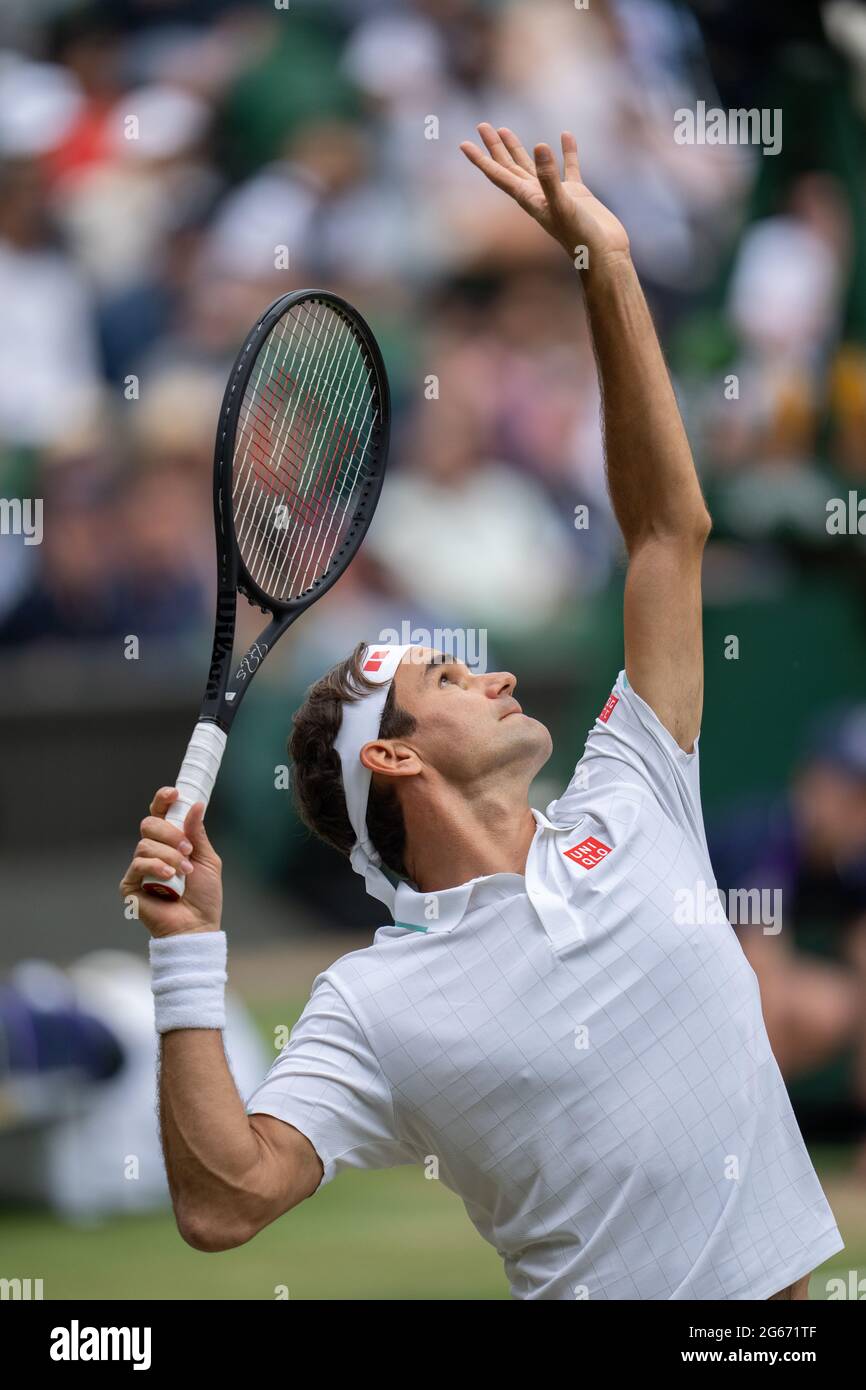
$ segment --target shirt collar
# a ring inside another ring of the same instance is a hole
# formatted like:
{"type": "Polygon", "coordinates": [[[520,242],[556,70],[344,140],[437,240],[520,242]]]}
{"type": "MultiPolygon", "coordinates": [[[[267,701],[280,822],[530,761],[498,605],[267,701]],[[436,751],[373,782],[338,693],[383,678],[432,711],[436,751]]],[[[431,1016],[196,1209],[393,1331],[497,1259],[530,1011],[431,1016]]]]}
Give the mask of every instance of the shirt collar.
{"type": "MultiPolygon", "coordinates": [[[[394,916],[396,926],[424,933],[447,932],[457,928],[471,906],[482,906],[485,900],[492,902],[501,896],[511,896],[517,880],[525,888],[525,876],[504,872],[475,877],[463,884],[435,892],[423,893],[404,880],[396,888],[394,916]]],[[[531,807],[537,827],[530,849],[530,854],[541,831],[559,829],[541,812],[531,807]]]]}

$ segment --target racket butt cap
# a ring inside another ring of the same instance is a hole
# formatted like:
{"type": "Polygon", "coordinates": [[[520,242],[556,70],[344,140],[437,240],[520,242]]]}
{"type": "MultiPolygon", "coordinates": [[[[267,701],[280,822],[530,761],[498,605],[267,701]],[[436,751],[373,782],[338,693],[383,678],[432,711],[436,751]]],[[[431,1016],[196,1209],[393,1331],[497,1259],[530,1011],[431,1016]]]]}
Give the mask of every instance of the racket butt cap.
{"type": "Polygon", "coordinates": [[[142,887],[149,895],[171,901],[177,901],[183,896],[185,881],[180,875],[165,882],[143,880],[142,887]]]}

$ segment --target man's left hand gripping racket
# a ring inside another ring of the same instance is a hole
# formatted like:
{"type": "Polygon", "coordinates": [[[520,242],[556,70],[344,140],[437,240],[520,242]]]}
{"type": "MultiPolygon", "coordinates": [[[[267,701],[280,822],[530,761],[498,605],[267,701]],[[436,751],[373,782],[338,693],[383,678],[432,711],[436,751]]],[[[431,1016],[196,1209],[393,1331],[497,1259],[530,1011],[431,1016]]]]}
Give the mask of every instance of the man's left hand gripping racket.
{"type": "MultiPolygon", "coordinates": [[[[168,820],[182,826],[193,803],[210,799],[233,717],[258,667],[287,628],[335,583],[355,555],[371,521],[381,490],[387,461],[390,415],[388,383],[379,349],[369,327],[353,307],[328,291],[308,290],[289,293],[273,303],[252,330],[236,360],[223,398],[215,448],[214,503],[218,568],[218,589],[213,654],[201,711],[177,779],[179,797],[168,810],[168,820]],[[238,592],[271,616],[271,620],[235,667],[232,661],[238,592]]],[[[147,891],[173,899],[183,895],[185,878],[179,874],[168,881],[145,877],[147,891]]]]}

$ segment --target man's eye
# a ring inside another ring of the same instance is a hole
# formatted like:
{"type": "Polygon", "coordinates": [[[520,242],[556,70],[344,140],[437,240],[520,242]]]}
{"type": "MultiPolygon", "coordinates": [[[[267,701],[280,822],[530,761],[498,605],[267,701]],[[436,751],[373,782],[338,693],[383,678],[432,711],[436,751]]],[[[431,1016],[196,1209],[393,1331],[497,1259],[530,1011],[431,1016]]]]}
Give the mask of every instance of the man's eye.
{"type": "Polygon", "coordinates": [[[441,686],[443,681],[449,681],[450,677],[447,672],[442,672],[439,677],[438,683],[441,688],[441,686]]]}

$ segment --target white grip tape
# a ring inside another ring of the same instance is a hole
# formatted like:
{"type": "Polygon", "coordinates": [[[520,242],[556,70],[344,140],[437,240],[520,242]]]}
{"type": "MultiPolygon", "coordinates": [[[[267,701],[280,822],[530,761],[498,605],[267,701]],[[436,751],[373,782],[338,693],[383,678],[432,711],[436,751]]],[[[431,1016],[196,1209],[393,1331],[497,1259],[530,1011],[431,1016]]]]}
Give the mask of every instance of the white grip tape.
{"type": "MultiPolygon", "coordinates": [[[[210,799],[222,759],[227,739],[226,733],[212,720],[203,719],[198,722],[190,739],[176,782],[179,796],[166,812],[166,819],[175,825],[182,826],[191,807],[197,802],[203,801],[207,805],[210,799]]],[[[178,874],[168,880],[149,876],[142,880],[144,884],[159,884],[168,891],[167,895],[184,896],[185,876],[178,874]]]]}

